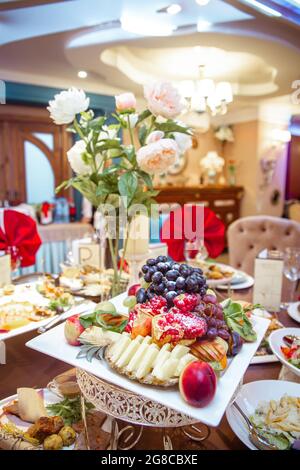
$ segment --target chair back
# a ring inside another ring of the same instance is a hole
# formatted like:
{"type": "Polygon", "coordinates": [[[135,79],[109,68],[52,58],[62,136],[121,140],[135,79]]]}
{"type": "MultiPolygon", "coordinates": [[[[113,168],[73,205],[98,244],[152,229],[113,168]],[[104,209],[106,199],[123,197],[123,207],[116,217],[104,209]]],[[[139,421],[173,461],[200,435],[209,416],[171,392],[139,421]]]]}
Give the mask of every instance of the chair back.
{"type": "Polygon", "coordinates": [[[239,219],[234,222],[229,226],[227,235],[228,239],[229,257],[230,265],[236,268],[244,271],[251,275],[254,273],[254,262],[258,253],[264,249],[283,251],[286,247],[300,247],[300,223],[286,219],[270,216],[251,216],[239,219]]]}

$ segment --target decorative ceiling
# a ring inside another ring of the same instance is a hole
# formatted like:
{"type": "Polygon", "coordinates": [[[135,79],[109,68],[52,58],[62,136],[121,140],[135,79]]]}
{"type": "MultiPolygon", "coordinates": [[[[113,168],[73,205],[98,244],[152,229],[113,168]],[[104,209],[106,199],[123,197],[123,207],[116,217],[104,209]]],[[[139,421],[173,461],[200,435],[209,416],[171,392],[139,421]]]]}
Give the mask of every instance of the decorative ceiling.
{"type": "Polygon", "coordinates": [[[151,48],[123,46],[119,46],[103,50],[100,59],[106,64],[116,68],[134,82],[142,85],[154,80],[167,80],[179,85],[182,81],[191,80],[195,81],[199,80],[199,66],[205,66],[205,76],[218,81],[229,81],[233,88],[234,94],[242,96],[261,96],[278,91],[278,87],[275,82],[277,70],[258,56],[245,52],[234,52],[212,47],[197,46],[193,47],[161,48],[151,48]]]}
{"type": "Polygon", "coordinates": [[[0,2],[0,79],[61,87],[80,86],[89,91],[107,94],[113,94],[127,89],[141,95],[141,84],[152,78],[163,78],[179,82],[183,80],[197,79],[199,63],[205,61],[205,73],[216,80],[227,80],[232,84],[235,96],[234,106],[249,107],[261,99],[290,93],[292,81],[299,79],[300,38],[298,22],[298,0],[261,2],[257,0],[210,0],[207,5],[201,6],[194,0],[177,0],[182,10],[173,15],[165,13],[171,0],[114,0],[110,2],[95,0],[46,1],[48,0],[0,2]],[[271,16],[257,8],[257,2],[278,9],[280,16],[271,16]],[[155,31],[160,30],[162,35],[165,25],[169,30],[168,36],[152,37],[155,31]],[[78,71],[85,71],[88,76],[84,79],[78,78],[78,71]]]}

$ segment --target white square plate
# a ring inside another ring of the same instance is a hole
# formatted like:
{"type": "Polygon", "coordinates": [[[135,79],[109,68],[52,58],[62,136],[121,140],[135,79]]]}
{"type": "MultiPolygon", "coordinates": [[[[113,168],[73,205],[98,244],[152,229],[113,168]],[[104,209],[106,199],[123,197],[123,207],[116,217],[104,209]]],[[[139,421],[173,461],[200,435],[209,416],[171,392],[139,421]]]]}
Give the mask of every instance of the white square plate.
{"type": "MultiPolygon", "coordinates": [[[[254,343],[245,343],[242,348],[239,354],[233,358],[225,372],[218,381],[216,393],[210,404],[204,408],[196,408],[189,405],[182,399],[177,386],[172,388],[166,389],[158,387],[143,385],[133,381],[117,373],[108,367],[105,361],[100,361],[94,358],[91,363],[84,359],[76,359],[78,352],[78,347],[71,346],[67,344],[64,335],[64,324],[60,325],[37,337],[28,342],[26,345],[31,348],[82,369],[100,378],[176,410],[210,426],[217,426],[221,420],[231,398],[235,391],[260,343],[269,325],[269,320],[264,318],[253,317],[252,321],[257,335],[257,341],[254,343]]],[[[122,305],[125,293],[112,300],[119,311],[125,313],[126,311],[122,305]]]]}

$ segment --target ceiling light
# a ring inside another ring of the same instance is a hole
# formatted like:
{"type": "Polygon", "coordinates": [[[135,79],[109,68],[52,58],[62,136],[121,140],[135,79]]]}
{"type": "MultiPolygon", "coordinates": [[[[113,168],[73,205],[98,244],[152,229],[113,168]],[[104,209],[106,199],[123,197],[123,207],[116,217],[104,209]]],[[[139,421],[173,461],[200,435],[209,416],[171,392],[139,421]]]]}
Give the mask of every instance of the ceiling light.
{"type": "Polygon", "coordinates": [[[210,0],[196,0],[196,3],[201,6],[204,6],[208,4],[210,0]]]}
{"type": "Polygon", "coordinates": [[[170,5],[166,8],[166,12],[171,15],[175,15],[179,13],[182,9],[181,5],[175,3],[170,5]]]}
{"type": "Polygon", "coordinates": [[[198,32],[207,31],[210,27],[212,23],[209,22],[204,20],[198,20],[197,25],[197,30],[198,32]]]}
{"type": "Polygon", "coordinates": [[[87,74],[88,75],[86,71],[82,70],[78,72],[78,77],[82,79],[83,79],[87,78],[87,74]]]}
{"type": "Polygon", "coordinates": [[[233,95],[231,83],[223,81],[216,84],[215,94],[218,101],[224,101],[225,103],[229,103],[233,101],[233,95]]]}
{"type": "Polygon", "coordinates": [[[138,17],[123,15],[121,18],[121,23],[123,30],[135,34],[143,36],[167,36],[172,35],[172,32],[176,29],[175,25],[166,24],[161,22],[145,20],[140,17],[138,17]]]}
{"type": "Polygon", "coordinates": [[[213,80],[209,78],[204,78],[198,82],[197,91],[200,97],[207,98],[215,93],[215,85],[213,80]]]}
{"type": "Polygon", "coordinates": [[[255,8],[261,11],[269,16],[281,17],[282,15],[281,13],[274,9],[269,7],[266,5],[257,1],[258,0],[243,0],[243,2],[249,4],[255,8]]]}

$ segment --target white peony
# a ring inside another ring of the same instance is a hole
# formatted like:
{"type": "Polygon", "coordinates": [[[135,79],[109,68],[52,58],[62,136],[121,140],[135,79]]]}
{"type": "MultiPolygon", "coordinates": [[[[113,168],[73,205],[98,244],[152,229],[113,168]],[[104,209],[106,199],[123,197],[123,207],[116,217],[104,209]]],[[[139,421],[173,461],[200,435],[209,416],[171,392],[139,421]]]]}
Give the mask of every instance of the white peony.
{"type": "Polygon", "coordinates": [[[162,139],[164,136],[164,132],[160,131],[152,131],[148,136],[146,140],[146,144],[149,144],[157,141],[162,139]]]}
{"type": "Polygon", "coordinates": [[[147,101],[148,107],[151,112],[156,116],[161,116],[165,118],[174,118],[182,112],[184,108],[184,104],[182,103],[182,99],[177,90],[171,83],[167,82],[157,82],[150,85],[145,85],[144,90],[144,95],[147,101]]]}
{"type": "Polygon", "coordinates": [[[74,121],[76,114],[87,110],[89,106],[89,98],[87,98],[83,90],[79,90],[73,87],[68,90],[55,95],[54,100],[49,101],[49,107],[47,107],[51,117],[56,124],[68,124],[74,121]]]}
{"type": "MultiPolygon", "coordinates": [[[[94,170],[90,165],[85,163],[83,159],[83,155],[86,150],[86,143],[82,140],[78,140],[71,148],[67,153],[67,157],[70,165],[72,169],[76,174],[81,175],[91,174],[94,170]]],[[[100,154],[96,156],[96,165],[99,165],[101,160],[101,156],[100,154]]]]}
{"type": "Polygon", "coordinates": [[[160,139],[140,148],[137,152],[137,161],[141,169],[146,172],[150,174],[161,174],[165,172],[168,168],[175,164],[178,158],[178,147],[174,139],[160,139]]]}
{"type": "Polygon", "coordinates": [[[176,132],[173,133],[173,134],[179,150],[179,154],[182,155],[188,150],[192,147],[192,139],[190,135],[182,133],[176,132]]]}

